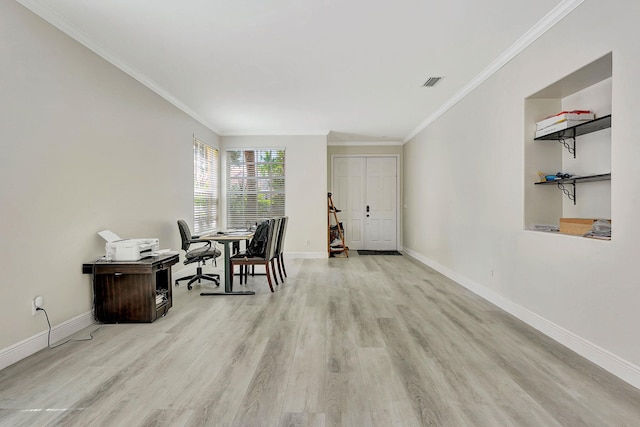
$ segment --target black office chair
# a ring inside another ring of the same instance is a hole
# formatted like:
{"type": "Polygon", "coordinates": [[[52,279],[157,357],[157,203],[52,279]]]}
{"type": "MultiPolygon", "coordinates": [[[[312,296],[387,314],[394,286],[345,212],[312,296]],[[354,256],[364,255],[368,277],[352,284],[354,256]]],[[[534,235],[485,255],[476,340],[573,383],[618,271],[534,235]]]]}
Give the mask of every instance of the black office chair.
{"type": "Polygon", "coordinates": [[[202,240],[197,236],[192,236],[189,228],[187,224],[184,220],[178,220],[177,222],[181,237],[182,243],[182,248],[185,252],[185,257],[184,264],[186,265],[195,262],[199,263],[196,274],[176,279],[175,286],[178,286],[180,281],[188,280],[187,286],[188,290],[192,290],[192,284],[195,282],[201,283],[202,279],[213,281],[218,287],[220,282],[220,274],[207,274],[203,273],[201,263],[205,264],[207,260],[212,259],[215,266],[216,264],[215,259],[221,255],[221,251],[213,245],[210,240],[202,240]],[[205,243],[205,245],[189,250],[192,243],[205,243]]]}

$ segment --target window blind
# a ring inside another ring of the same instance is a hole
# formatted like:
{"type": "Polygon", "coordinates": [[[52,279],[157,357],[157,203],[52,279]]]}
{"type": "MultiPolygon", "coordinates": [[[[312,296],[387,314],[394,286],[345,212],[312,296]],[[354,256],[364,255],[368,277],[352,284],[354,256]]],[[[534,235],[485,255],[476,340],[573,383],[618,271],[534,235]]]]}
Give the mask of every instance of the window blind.
{"type": "Polygon", "coordinates": [[[194,205],[193,212],[194,234],[198,235],[207,232],[217,229],[218,223],[218,202],[219,196],[218,181],[219,161],[218,150],[194,138],[193,146],[194,150],[194,205]]]}
{"type": "Polygon", "coordinates": [[[227,151],[227,228],[243,228],[269,218],[277,216],[284,216],[285,208],[285,149],[244,149],[227,151]]]}

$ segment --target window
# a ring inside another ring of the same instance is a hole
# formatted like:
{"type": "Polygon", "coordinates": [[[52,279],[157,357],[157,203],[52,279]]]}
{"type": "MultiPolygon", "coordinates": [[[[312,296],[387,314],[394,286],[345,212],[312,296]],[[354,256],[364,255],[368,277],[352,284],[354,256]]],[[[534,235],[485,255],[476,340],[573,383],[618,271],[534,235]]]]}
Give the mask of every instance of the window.
{"type": "Polygon", "coordinates": [[[285,206],[285,149],[264,149],[248,150],[227,151],[227,228],[243,228],[267,218],[279,216],[284,216],[285,206]]]}
{"type": "Polygon", "coordinates": [[[194,138],[193,148],[194,154],[194,234],[199,234],[217,229],[217,216],[219,192],[218,187],[218,168],[219,170],[218,150],[213,148],[199,140],[194,138]]]}

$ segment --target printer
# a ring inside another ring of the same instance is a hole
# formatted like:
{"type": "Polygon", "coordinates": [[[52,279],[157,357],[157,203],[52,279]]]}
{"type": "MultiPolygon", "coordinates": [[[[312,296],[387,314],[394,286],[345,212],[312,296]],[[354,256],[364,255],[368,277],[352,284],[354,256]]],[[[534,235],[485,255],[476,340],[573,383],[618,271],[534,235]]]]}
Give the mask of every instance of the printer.
{"type": "Polygon", "coordinates": [[[145,238],[123,239],[109,230],[103,230],[98,233],[106,242],[105,248],[107,261],[139,261],[140,259],[152,256],[152,253],[159,250],[159,239],[155,238],[145,238]]]}

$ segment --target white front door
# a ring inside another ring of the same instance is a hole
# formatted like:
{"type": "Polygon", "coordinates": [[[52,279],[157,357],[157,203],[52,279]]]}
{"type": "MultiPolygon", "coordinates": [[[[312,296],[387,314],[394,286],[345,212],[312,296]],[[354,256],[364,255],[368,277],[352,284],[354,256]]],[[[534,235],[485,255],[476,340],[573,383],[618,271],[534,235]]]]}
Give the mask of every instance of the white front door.
{"type": "Polygon", "coordinates": [[[346,157],[334,157],[332,170],[333,182],[333,201],[336,207],[341,210],[337,215],[344,228],[346,244],[350,249],[391,250],[397,249],[397,157],[367,156],[348,156],[346,157]]]}
{"type": "Polygon", "coordinates": [[[364,244],[365,249],[376,250],[397,250],[396,235],[397,221],[396,190],[397,186],[396,159],[391,157],[368,157],[366,167],[366,194],[364,244]]]}
{"type": "Polygon", "coordinates": [[[344,229],[346,244],[349,248],[355,250],[364,248],[364,219],[365,195],[364,191],[365,173],[365,161],[363,157],[335,157],[333,163],[333,201],[336,208],[342,210],[336,214],[344,229]]]}

